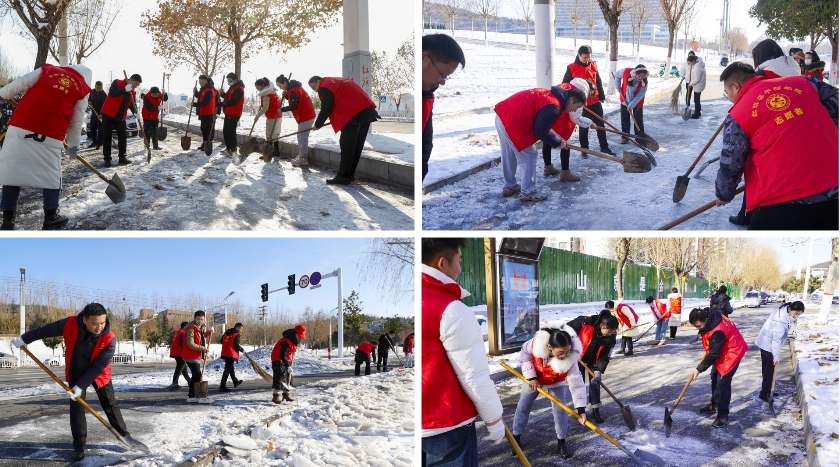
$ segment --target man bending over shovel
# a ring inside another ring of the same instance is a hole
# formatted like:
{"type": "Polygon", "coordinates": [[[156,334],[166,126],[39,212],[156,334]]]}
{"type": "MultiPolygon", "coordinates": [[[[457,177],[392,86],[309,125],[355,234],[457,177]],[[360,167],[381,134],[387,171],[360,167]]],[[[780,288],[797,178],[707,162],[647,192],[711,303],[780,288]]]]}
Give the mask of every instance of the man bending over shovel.
{"type": "Polygon", "coordinates": [[[35,341],[51,337],[63,337],[66,346],[65,361],[65,377],[68,384],[72,389],[70,408],[70,422],[74,448],[73,461],[84,460],[87,435],[85,408],[77,401],[78,396],[86,400],[86,389],[92,384],[110,424],[115,429],[124,437],[130,436],[115,398],[111,377],[110,361],[115,352],[115,335],[111,330],[106,310],[100,303],[89,303],[80,314],[53,322],[29,331],[11,342],[17,347],[30,344],[35,341]]]}

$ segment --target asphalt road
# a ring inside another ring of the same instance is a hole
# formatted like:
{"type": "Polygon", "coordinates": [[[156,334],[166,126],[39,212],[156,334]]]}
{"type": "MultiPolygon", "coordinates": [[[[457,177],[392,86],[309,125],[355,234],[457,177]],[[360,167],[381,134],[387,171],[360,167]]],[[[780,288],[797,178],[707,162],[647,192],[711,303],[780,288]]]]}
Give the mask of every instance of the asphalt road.
{"type": "MultiPolygon", "coordinates": [[[[0,387],[11,389],[20,388],[41,384],[50,381],[49,377],[38,367],[18,367],[20,368],[0,369],[0,387]]],[[[172,371],[174,367],[172,361],[167,363],[140,363],[132,365],[126,364],[111,364],[112,375],[120,375],[140,373],[147,373],[163,371],[172,371]]],[[[65,370],[63,365],[48,367],[57,375],[63,375],[65,370]]]]}
{"type": "MultiPolygon", "coordinates": [[[[613,356],[603,378],[604,383],[634,414],[637,424],[636,432],[630,432],[624,423],[617,404],[602,390],[602,429],[631,451],[641,449],[659,456],[670,466],[690,467],[697,466],[806,466],[801,416],[796,402],[790,353],[787,346],[783,347],[777,375],[776,391],[780,394],[776,400],[778,418],[772,419],[766,403],[756,402],[761,382],[759,351],[753,343],[772,306],[766,305],[759,308],[737,310],[731,315],[750,347],[734,378],[729,426],[718,429],[711,428],[712,418],[696,412],[710,400],[710,371],[703,372],[691,385],[674,413],[671,437],[666,439],[663,432],[664,407],[672,405],[704,353],[702,343],[688,344],[697,333],[691,328],[680,328],[675,339],[664,346],[651,346],[652,333],[637,344],[632,357],[613,356]]],[[[606,440],[569,417],[567,442],[575,454],[571,459],[563,461],[556,454],[557,443],[549,401],[540,396],[533,406],[528,426],[522,435],[523,451],[533,466],[564,465],[598,467],[624,464],[629,458],[606,440]]],[[[517,463],[507,442],[497,445],[484,441],[479,441],[479,463],[483,466],[509,466],[517,463]]],[[[496,385],[504,407],[504,422],[511,428],[521,386],[518,381],[507,380],[496,385]]],[[[479,437],[486,435],[486,428],[479,422],[479,437]]],[[[816,307],[807,307],[805,312],[816,313],[816,307]]]]}

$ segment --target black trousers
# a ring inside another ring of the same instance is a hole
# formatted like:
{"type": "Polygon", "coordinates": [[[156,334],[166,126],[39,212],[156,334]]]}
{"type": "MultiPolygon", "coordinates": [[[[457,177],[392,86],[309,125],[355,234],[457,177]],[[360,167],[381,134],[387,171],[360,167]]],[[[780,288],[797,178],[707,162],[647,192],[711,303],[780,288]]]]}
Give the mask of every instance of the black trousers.
{"type": "Polygon", "coordinates": [[[377,367],[377,371],[387,371],[388,349],[384,349],[380,348],[378,352],[377,367]]]}
{"type": "MultiPolygon", "coordinates": [[[[568,149],[560,149],[561,169],[563,170],[569,170],[570,150],[568,149]]],[[[552,165],[551,160],[551,147],[544,144],[543,146],[542,153],[545,166],[552,165]]]]}
{"type": "MultiPolygon", "coordinates": [[[[119,156],[126,156],[126,122],[122,119],[118,120],[102,114],[102,131],[103,135],[102,139],[105,141],[109,141],[114,130],[116,130],[118,142],[119,156]]],[[[111,144],[102,144],[104,160],[111,160],[111,144]]]]}
{"type": "Polygon", "coordinates": [[[739,361],[731,371],[722,377],[714,366],[711,367],[712,402],[717,408],[717,417],[728,418],[730,408],[731,394],[731,385],[733,377],[740,363],[739,361]]]}
{"type": "Polygon", "coordinates": [[[194,383],[200,382],[202,375],[201,364],[196,362],[186,362],[186,363],[190,370],[191,374],[191,378],[190,382],[188,386],[188,398],[195,398],[195,387],[194,383]]]}
{"type": "Polygon", "coordinates": [[[221,357],[225,362],[225,366],[223,372],[221,380],[220,387],[226,387],[226,383],[229,375],[232,382],[236,383],[238,380],[235,375],[235,371],[234,364],[236,361],[236,359],[229,357],[221,357]]]}
{"type": "Polygon", "coordinates": [[[737,215],[739,221],[748,225],[751,223],[752,212],[746,212],[746,192],[743,192],[742,203],[740,210],[737,215]]]}
{"type": "Polygon", "coordinates": [[[773,353],[760,349],[759,348],[761,354],[762,372],[762,381],[761,390],[759,394],[759,398],[766,399],[770,396],[772,383],[773,382],[775,365],[773,363],[773,353]]]}
{"type": "MultiPolygon", "coordinates": [[[[122,436],[128,431],[115,398],[112,382],[110,380],[103,386],[97,389],[94,384],[95,392],[106,415],[110,425],[116,429],[122,436]]],[[[80,402],[75,401],[71,401],[70,406],[70,419],[71,431],[73,438],[73,444],[75,449],[82,449],[86,446],[87,436],[86,410],[80,402]]],[[[86,400],[87,388],[82,390],[82,398],[86,400]]],[[[70,386],[76,385],[71,381],[70,386]]]]}
{"type": "Polygon", "coordinates": [[[200,115],[199,117],[200,123],[200,127],[203,139],[203,141],[208,141],[212,140],[212,127],[214,115],[200,115]]]}
{"type": "Polygon", "coordinates": [[[224,142],[227,150],[236,150],[237,146],[237,142],[236,129],[238,125],[240,118],[239,116],[227,116],[227,114],[224,118],[223,135],[224,142]]]}
{"type": "Polygon", "coordinates": [[[355,375],[358,376],[360,375],[360,367],[363,362],[365,365],[365,375],[370,375],[371,358],[369,354],[359,350],[356,350],[355,357],[355,375]]]}
{"type": "Polygon", "coordinates": [[[674,326],[670,326],[669,328],[670,332],[670,336],[673,340],[675,338],[677,331],[678,327],[674,326]]]}
{"type": "MultiPolygon", "coordinates": [[[[91,139],[94,145],[101,145],[103,138],[102,124],[95,115],[92,115],[90,119],[89,130],[91,139]]],[[[99,113],[99,111],[96,112],[99,113]]]]}
{"type": "Polygon", "coordinates": [[[350,120],[342,129],[339,139],[340,151],[341,155],[339,169],[337,177],[347,179],[353,179],[356,168],[357,168],[371,122],[369,121],[363,122],[358,115],[350,120]]]}
{"type": "Polygon", "coordinates": [[[625,133],[630,133],[630,129],[632,124],[634,134],[638,135],[639,134],[644,133],[643,112],[643,107],[633,109],[633,115],[638,126],[638,129],[633,125],[628,111],[626,106],[621,105],[621,119],[622,131],[625,133]]]}
{"type": "Polygon", "coordinates": [[[186,367],[186,363],[183,358],[178,357],[174,357],[176,362],[176,366],[175,371],[173,377],[173,384],[177,385],[180,377],[182,375],[187,382],[188,386],[191,382],[190,374],[187,371],[186,367]]]}
{"type": "MultiPolygon", "coordinates": [[[[589,128],[578,128],[580,145],[584,148],[589,148],[589,128]]],[[[596,130],[600,148],[603,150],[608,148],[609,146],[606,133],[604,130],[596,130]]],[[[588,106],[587,107],[599,116],[603,118],[604,115],[603,110],[601,102],[588,106]]],[[[596,119],[584,109],[583,116],[591,119],[596,122],[599,127],[603,126],[601,122],[596,119]]]]}
{"type": "Polygon", "coordinates": [[[291,386],[289,371],[289,367],[282,361],[272,361],[273,379],[272,389],[286,393],[290,392],[291,386]]]}
{"type": "Polygon", "coordinates": [[[629,337],[623,336],[621,342],[621,351],[624,351],[626,346],[628,350],[631,354],[633,351],[633,341],[631,337],[629,337]]]}
{"type": "Polygon", "coordinates": [[[759,207],[753,210],[748,230],[838,230],[838,199],[814,204],[802,204],[780,203],[772,205],[759,207]]]}
{"type": "Polygon", "coordinates": [[[156,130],[159,124],[159,120],[151,120],[143,119],[144,132],[146,139],[153,148],[158,148],[158,141],[157,137],[156,130]]]}

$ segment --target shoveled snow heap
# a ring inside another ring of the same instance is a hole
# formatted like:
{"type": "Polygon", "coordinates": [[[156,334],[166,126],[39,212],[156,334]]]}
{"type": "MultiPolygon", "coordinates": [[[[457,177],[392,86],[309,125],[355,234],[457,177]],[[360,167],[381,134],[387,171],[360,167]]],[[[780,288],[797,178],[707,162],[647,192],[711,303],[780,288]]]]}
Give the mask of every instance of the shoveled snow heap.
{"type": "MultiPolygon", "coordinates": [[[[293,366],[293,373],[297,375],[325,373],[333,373],[345,371],[349,368],[337,362],[310,355],[305,350],[298,350],[295,354],[293,366]]],[[[271,375],[272,369],[271,353],[274,347],[269,345],[247,353],[253,360],[271,375]]],[[[237,377],[241,379],[260,379],[254,370],[247,357],[241,353],[239,361],[234,364],[237,377]]],[[[210,372],[222,372],[225,364],[222,358],[207,362],[207,367],[210,372]]]]}

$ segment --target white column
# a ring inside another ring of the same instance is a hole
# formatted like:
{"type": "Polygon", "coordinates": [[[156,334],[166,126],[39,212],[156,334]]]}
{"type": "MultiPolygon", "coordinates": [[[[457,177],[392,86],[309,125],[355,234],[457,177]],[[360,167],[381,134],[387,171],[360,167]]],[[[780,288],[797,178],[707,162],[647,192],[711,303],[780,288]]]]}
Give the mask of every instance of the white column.
{"type": "MultiPolygon", "coordinates": [[[[371,59],[369,49],[369,31],[368,0],[343,0],[343,21],[344,57],[342,61],[342,77],[351,79],[364,88],[370,96],[371,91],[370,74],[371,59]]],[[[375,100],[378,101],[378,95],[375,100]]]]}
{"type": "Polygon", "coordinates": [[[809,297],[809,293],[808,291],[810,278],[812,255],[813,250],[814,238],[810,237],[808,257],[806,267],[806,272],[804,277],[803,296],[803,302],[807,301],[809,297]]]}
{"type": "Polygon", "coordinates": [[[555,0],[534,0],[535,34],[536,78],[536,86],[542,88],[548,89],[554,84],[555,54],[555,0]]]}
{"type": "Polygon", "coordinates": [[[21,276],[20,287],[20,336],[26,332],[25,325],[25,280],[23,276],[21,276]]]}
{"type": "Polygon", "coordinates": [[[68,53],[68,40],[67,9],[66,9],[60,20],[59,25],[59,66],[66,66],[69,64],[68,53]]]}
{"type": "Polygon", "coordinates": [[[338,313],[337,328],[338,334],[337,338],[338,354],[338,358],[343,358],[344,354],[343,327],[343,289],[342,268],[337,268],[338,288],[338,313]]]}

